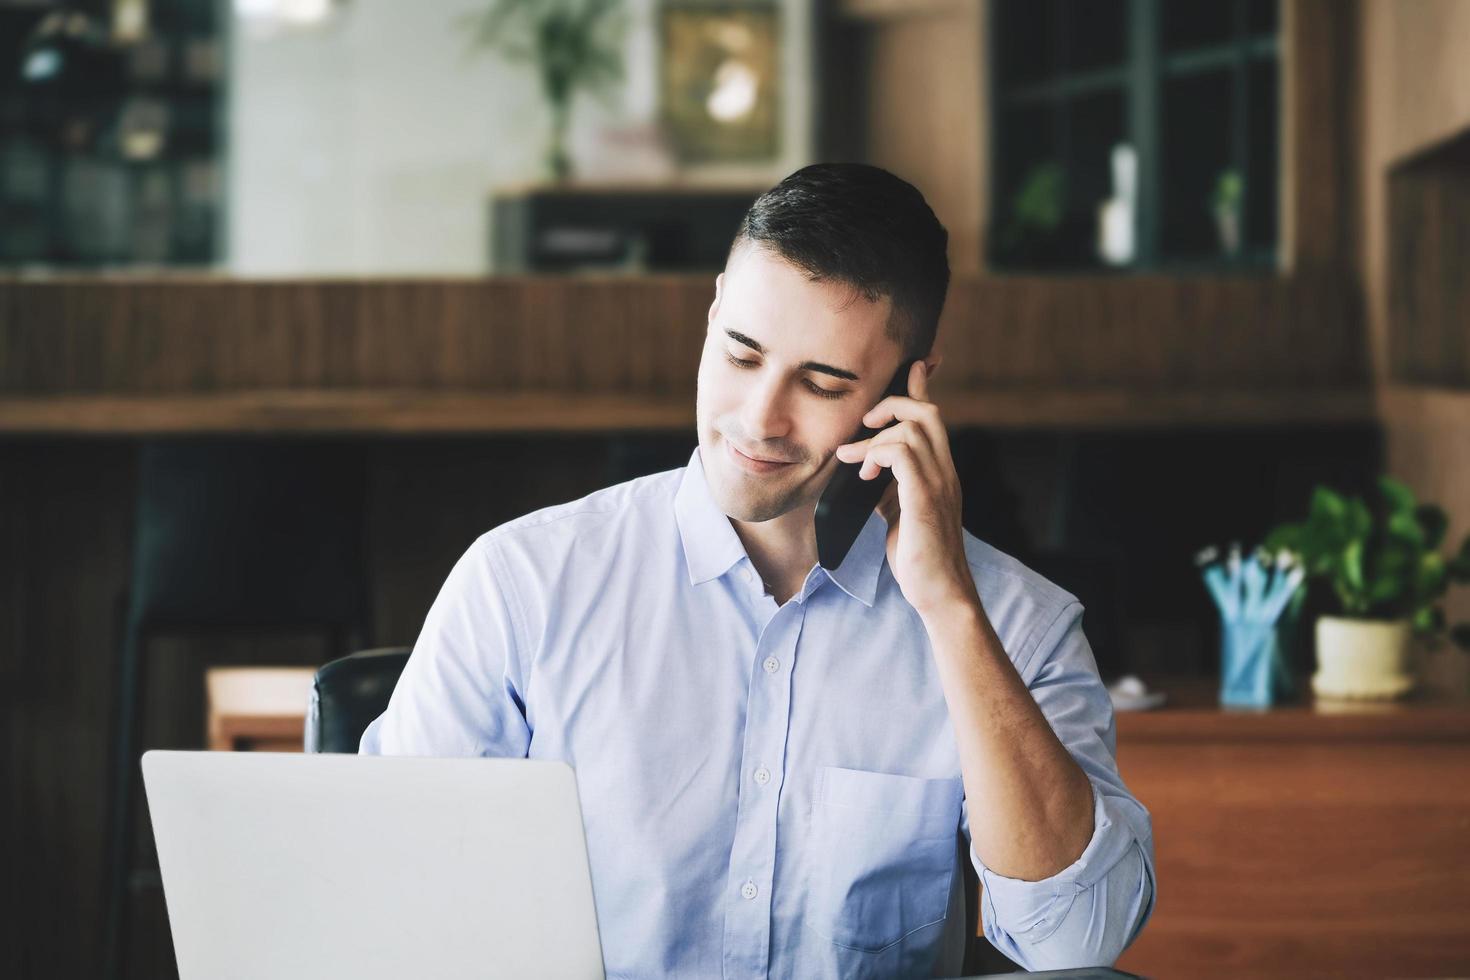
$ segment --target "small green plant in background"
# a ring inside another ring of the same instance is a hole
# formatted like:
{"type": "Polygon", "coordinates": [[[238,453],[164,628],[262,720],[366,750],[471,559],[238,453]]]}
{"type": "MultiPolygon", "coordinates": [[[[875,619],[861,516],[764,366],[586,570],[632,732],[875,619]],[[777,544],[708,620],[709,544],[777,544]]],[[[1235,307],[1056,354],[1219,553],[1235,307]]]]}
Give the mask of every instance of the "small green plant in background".
{"type": "Polygon", "coordinates": [[[1220,172],[1210,197],[1209,205],[1214,216],[1221,247],[1225,254],[1233,256],[1239,253],[1241,245],[1241,223],[1245,189],[1243,178],[1237,170],[1227,169],[1220,172]]]}
{"type": "MultiPolygon", "coordinates": [[[[1442,598],[1451,582],[1470,584],[1470,534],[1465,537],[1456,553],[1446,556],[1439,550],[1449,523],[1444,510],[1432,504],[1418,504],[1411,489],[1389,477],[1379,477],[1376,498],[1370,503],[1356,497],[1348,498],[1324,486],[1315,487],[1306,521],[1274,527],[1262,544],[1269,551],[1289,550],[1302,562],[1308,576],[1329,586],[1344,616],[1351,618],[1410,621],[1415,632],[1434,641],[1446,629],[1442,598]]],[[[1467,621],[1448,630],[1456,645],[1470,652],[1470,625],[1467,621]]]]}
{"type": "Polygon", "coordinates": [[[573,96],[580,87],[606,98],[609,89],[623,79],[622,40],[627,25],[622,10],[622,0],[495,0],[484,13],[462,18],[462,24],[472,31],[471,49],[486,48],[497,51],[509,60],[534,63],[552,114],[552,128],[545,161],[552,178],[560,182],[571,175],[571,163],[565,145],[573,96]]]}
{"type": "Polygon", "coordinates": [[[1054,245],[1065,217],[1068,188],[1067,172],[1059,163],[1048,161],[1036,165],[1028,170],[1010,201],[1009,213],[995,243],[998,257],[1007,262],[1027,262],[1043,258],[1048,249],[1054,245]]]}
{"type": "Polygon", "coordinates": [[[1238,213],[1243,203],[1244,189],[1244,182],[1239,172],[1233,169],[1226,169],[1219,174],[1210,201],[1212,209],[1217,212],[1225,211],[1238,213]]]}
{"type": "Polygon", "coordinates": [[[1025,237],[1054,232],[1062,221],[1067,189],[1066,171],[1054,161],[1035,166],[1029,171],[1012,201],[1010,221],[1006,234],[1007,244],[1012,247],[1019,245],[1025,237]]]}

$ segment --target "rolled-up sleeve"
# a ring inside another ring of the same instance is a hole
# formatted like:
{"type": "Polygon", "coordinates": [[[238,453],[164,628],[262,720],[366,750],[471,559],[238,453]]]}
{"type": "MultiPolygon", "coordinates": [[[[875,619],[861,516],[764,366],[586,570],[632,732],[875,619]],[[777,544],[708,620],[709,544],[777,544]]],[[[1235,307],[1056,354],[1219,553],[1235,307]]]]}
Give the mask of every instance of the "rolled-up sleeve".
{"type": "MultiPolygon", "coordinates": [[[[1152,914],[1156,895],[1151,817],[1124,785],[1116,765],[1116,734],[1112,707],[1082,628],[1083,606],[1075,601],[1064,607],[1016,668],[1061,741],[1090,778],[1093,794],[1093,836],[1076,862],[1046,879],[1030,881],[1005,877],[986,868],[971,844],[970,855],[985,888],[981,909],[985,935],[995,947],[1028,971],[1111,965],[1132,942],[1152,914]]],[[[968,835],[968,807],[963,824],[968,835]]]]}
{"type": "Polygon", "coordinates": [[[359,753],[389,755],[525,757],[532,733],[526,719],[520,624],[516,618],[512,582],[490,532],[480,537],[456,562],[433,603],[385,712],[370,724],[360,740],[359,753]]]}

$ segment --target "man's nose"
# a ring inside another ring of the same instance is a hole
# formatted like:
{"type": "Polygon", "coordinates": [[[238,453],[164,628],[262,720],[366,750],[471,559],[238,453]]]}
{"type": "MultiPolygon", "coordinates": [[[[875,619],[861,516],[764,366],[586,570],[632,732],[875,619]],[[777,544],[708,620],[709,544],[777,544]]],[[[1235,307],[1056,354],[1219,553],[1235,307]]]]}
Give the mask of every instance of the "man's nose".
{"type": "Polygon", "coordinates": [[[773,375],[750,389],[742,408],[742,425],[746,438],[754,442],[758,442],[785,436],[789,429],[789,410],[786,387],[782,379],[773,375]]]}

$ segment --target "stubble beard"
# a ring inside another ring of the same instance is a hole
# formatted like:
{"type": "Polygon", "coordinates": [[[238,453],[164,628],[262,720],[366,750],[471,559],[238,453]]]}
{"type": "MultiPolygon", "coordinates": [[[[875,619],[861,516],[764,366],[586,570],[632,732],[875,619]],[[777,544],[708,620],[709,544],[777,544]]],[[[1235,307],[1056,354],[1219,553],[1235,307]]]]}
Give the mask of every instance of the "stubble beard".
{"type": "MultiPolygon", "coordinates": [[[[706,461],[705,468],[712,494],[721,511],[734,520],[749,523],[761,523],[775,519],[807,504],[815,505],[815,500],[808,500],[811,484],[806,480],[790,482],[790,476],[784,474],[774,477],[736,472],[734,463],[727,456],[731,446],[708,447],[710,454],[720,453],[719,461],[706,461]]],[[[722,434],[719,438],[721,443],[728,442],[722,434]]]]}

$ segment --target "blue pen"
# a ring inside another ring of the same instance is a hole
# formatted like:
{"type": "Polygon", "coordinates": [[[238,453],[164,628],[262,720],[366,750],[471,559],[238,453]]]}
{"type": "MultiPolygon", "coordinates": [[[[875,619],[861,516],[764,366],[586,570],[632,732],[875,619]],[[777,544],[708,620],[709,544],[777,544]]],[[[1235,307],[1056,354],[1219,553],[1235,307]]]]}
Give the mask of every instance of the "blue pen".
{"type": "Polygon", "coordinates": [[[1241,575],[1243,591],[1241,618],[1246,621],[1256,622],[1260,620],[1268,583],[1268,576],[1262,565],[1259,550],[1243,562],[1241,575]]]}
{"type": "Polygon", "coordinates": [[[1276,574],[1263,613],[1263,618],[1270,622],[1275,622],[1295,596],[1297,591],[1305,577],[1305,570],[1288,551],[1281,551],[1275,561],[1276,574]]]}

